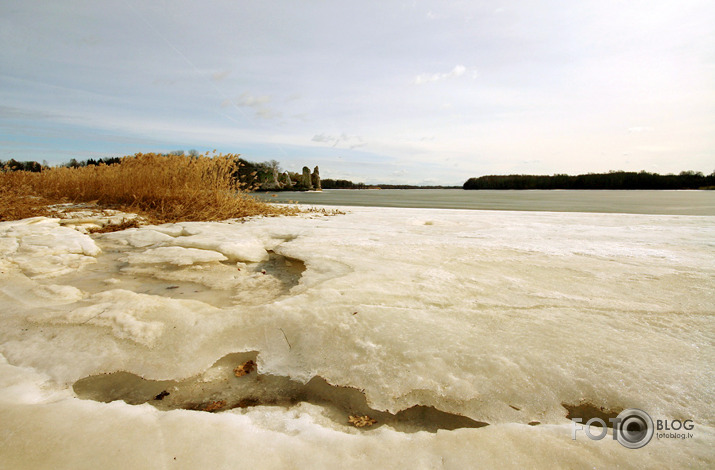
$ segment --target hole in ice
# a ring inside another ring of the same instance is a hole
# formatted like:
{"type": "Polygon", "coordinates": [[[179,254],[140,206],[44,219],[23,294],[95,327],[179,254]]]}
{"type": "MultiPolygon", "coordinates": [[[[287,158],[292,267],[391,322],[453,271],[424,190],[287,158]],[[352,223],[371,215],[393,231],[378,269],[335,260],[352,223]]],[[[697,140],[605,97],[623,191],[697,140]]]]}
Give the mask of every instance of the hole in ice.
{"type": "Polygon", "coordinates": [[[345,426],[353,425],[365,430],[374,429],[382,425],[388,425],[399,431],[406,432],[449,430],[461,428],[477,428],[489,425],[460,415],[448,413],[429,406],[418,405],[394,414],[369,408],[364,393],[354,388],[331,385],[322,377],[314,377],[305,385],[287,377],[261,374],[254,368],[258,352],[228,354],[222,358],[202,374],[178,381],[170,380],[149,380],[125,371],[86,377],[75,382],[73,388],[78,398],[106,402],[122,400],[131,405],[148,403],[161,410],[182,409],[215,412],[261,405],[290,407],[300,402],[306,402],[321,406],[325,416],[345,426]]]}
{"type": "MultiPolygon", "coordinates": [[[[608,428],[612,428],[613,425],[609,418],[616,418],[623,410],[622,406],[611,409],[597,406],[587,402],[584,402],[577,405],[562,403],[562,405],[567,411],[567,419],[577,418],[581,418],[583,423],[584,423],[593,418],[599,418],[605,422],[608,428]]],[[[598,427],[602,427],[598,421],[591,424],[598,427]]]]}
{"type": "Polygon", "coordinates": [[[256,263],[253,269],[258,272],[265,272],[266,275],[270,275],[281,281],[283,288],[286,292],[292,288],[299,284],[302,275],[306,269],[305,263],[301,260],[284,256],[268,250],[269,259],[263,262],[256,263]]]}

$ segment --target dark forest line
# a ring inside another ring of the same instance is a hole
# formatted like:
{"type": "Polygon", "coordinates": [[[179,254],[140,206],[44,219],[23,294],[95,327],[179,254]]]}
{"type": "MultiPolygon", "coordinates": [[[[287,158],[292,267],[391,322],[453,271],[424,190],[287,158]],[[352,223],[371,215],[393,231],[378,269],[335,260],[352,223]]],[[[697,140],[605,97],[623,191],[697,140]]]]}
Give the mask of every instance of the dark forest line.
{"type": "Polygon", "coordinates": [[[715,172],[706,176],[701,172],[684,171],[676,175],[672,174],[663,175],[643,171],[639,172],[614,171],[606,173],[593,173],[577,175],[558,174],[552,175],[491,175],[468,179],[463,185],[463,189],[486,190],[570,189],[619,190],[643,190],[666,189],[672,190],[685,189],[715,189],[715,172]]]}

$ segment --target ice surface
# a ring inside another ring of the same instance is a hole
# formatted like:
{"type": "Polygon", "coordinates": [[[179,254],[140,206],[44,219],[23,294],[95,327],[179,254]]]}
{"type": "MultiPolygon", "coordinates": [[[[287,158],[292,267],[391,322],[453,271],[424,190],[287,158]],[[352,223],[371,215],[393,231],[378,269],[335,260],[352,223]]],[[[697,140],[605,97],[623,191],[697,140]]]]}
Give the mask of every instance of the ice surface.
{"type": "Polygon", "coordinates": [[[183,229],[182,236],[175,239],[175,245],[190,248],[198,248],[208,250],[214,250],[224,255],[232,261],[259,262],[268,259],[265,243],[259,238],[250,229],[241,231],[234,225],[220,225],[200,223],[182,223],[183,229]]]}
{"type": "Polygon", "coordinates": [[[161,231],[148,229],[144,228],[140,230],[140,229],[131,228],[121,232],[113,232],[108,234],[106,238],[116,240],[122,243],[130,245],[134,247],[144,247],[162,243],[173,239],[173,237],[161,231]]]}
{"type": "Polygon", "coordinates": [[[75,271],[85,265],[94,261],[93,257],[100,253],[100,249],[89,236],[71,228],[60,226],[60,219],[52,219],[41,217],[37,217],[18,221],[0,223],[0,253],[5,260],[12,263],[31,276],[36,278],[49,277],[75,271]]]}
{"type": "Polygon", "coordinates": [[[38,218],[0,224],[0,440],[0,468],[166,467],[324,467],[429,468],[593,466],[602,467],[713,466],[714,454],[715,276],[715,217],[361,208],[344,208],[348,215],[255,219],[241,223],[178,223],[89,236],[55,219],[38,218]],[[259,373],[266,377],[284,377],[298,385],[317,380],[361,393],[370,409],[396,414],[415,406],[430,407],[490,424],[477,429],[406,433],[387,423],[374,429],[358,429],[336,422],[336,412],[318,399],[271,406],[258,390],[258,405],[214,413],[79,399],[72,386],[87,377],[123,371],[142,380],[189,384],[181,392],[189,402],[210,403],[233,395],[216,367],[218,359],[255,350],[259,373]],[[566,407],[584,403],[606,410],[639,407],[657,419],[694,419],[693,439],[657,439],[635,452],[611,440],[572,439],[566,407]]]}
{"type": "Polygon", "coordinates": [[[198,263],[203,263],[228,260],[225,256],[215,251],[191,248],[177,247],[160,247],[146,250],[139,253],[133,253],[127,256],[124,260],[131,265],[136,264],[171,264],[180,266],[191,265],[198,263]]]}

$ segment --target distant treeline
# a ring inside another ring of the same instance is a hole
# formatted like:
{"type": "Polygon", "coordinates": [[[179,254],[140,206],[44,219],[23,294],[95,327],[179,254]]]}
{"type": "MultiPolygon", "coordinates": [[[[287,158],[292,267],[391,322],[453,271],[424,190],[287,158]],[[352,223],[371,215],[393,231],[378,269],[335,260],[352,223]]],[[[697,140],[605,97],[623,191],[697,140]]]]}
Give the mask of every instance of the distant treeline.
{"type": "Polygon", "coordinates": [[[325,189],[459,189],[459,186],[428,186],[406,185],[387,184],[367,185],[363,183],[355,183],[349,180],[337,179],[321,179],[322,188],[325,189]]]}
{"type": "Polygon", "coordinates": [[[352,181],[340,179],[335,179],[321,178],[321,185],[323,189],[366,189],[369,187],[363,183],[353,183],[352,181]]]}
{"type": "Polygon", "coordinates": [[[431,185],[426,186],[414,185],[406,185],[384,184],[379,184],[375,187],[382,189],[462,189],[458,186],[453,186],[431,185]]]}
{"type": "Polygon", "coordinates": [[[702,172],[684,171],[677,175],[673,174],[662,175],[644,171],[636,172],[612,171],[607,173],[592,173],[573,176],[565,174],[545,175],[492,175],[469,179],[463,184],[463,189],[517,190],[540,189],[605,189],[609,190],[626,189],[672,189],[710,189],[715,188],[715,172],[705,177],[702,172]]]}
{"type": "MultiPolygon", "coordinates": [[[[0,160],[0,170],[19,171],[41,172],[43,169],[50,168],[46,161],[41,164],[35,161],[18,161],[14,159],[4,161],[0,160]]],[[[116,157],[109,158],[100,158],[96,160],[91,158],[87,160],[79,161],[73,158],[68,162],[62,164],[59,166],[75,168],[103,164],[108,165],[120,163],[121,159],[116,157]]]]}
{"type": "MultiPolygon", "coordinates": [[[[18,161],[14,159],[4,161],[0,160],[0,170],[41,172],[42,169],[51,167],[45,160],[41,164],[35,161],[18,161]]],[[[97,159],[91,158],[84,160],[78,160],[72,157],[69,161],[56,165],[60,167],[77,168],[102,164],[109,165],[121,163],[121,157],[107,157],[97,159]]],[[[192,149],[187,152],[183,150],[175,150],[161,155],[165,156],[174,155],[188,155],[196,157],[200,155],[197,150],[192,149]]]]}

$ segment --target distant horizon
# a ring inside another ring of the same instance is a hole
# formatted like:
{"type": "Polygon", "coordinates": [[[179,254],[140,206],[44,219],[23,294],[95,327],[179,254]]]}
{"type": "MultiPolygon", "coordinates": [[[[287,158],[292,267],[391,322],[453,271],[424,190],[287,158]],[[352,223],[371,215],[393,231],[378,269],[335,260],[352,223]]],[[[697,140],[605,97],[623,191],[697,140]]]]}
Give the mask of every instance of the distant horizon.
{"type": "MultiPolygon", "coordinates": [[[[708,175],[715,172],[715,165],[710,165],[713,167],[701,169],[697,168],[677,169],[666,171],[656,171],[643,168],[633,169],[609,169],[600,171],[592,170],[580,170],[576,172],[566,172],[557,170],[534,173],[521,172],[501,173],[464,174],[460,177],[462,181],[458,179],[451,182],[440,181],[432,182],[414,182],[418,179],[410,179],[410,175],[403,175],[406,182],[387,182],[383,180],[378,180],[379,176],[372,177],[372,179],[352,179],[342,176],[323,176],[332,179],[343,179],[359,183],[374,185],[384,184],[391,185],[436,186],[461,186],[465,180],[473,177],[515,175],[550,176],[561,174],[575,175],[586,174],[597,174],[615,172],[639,172],[644,171],[663,175],[676,174],[686,171],[691,171],[708,175]]],[[[108,154],[94,153],[90,152],[88,156],[80,159],[76,156],[70,156],[66,159],[62,160],[58,158],[51,160],[44,159],[40,160],[24,158],[13,156],[0,157],[1,162],[13,159],[19,161],[35,161],[42,164],[44,160],[51,166],[59,166],[67,163],[73,158],[81,161],[114,158],[120,158],[134,155],[138,153],[149,153],[166,154],[176,151],[176,148],[167,148],[161,150],[108,154]]],[[[240,152],[227,150],[218,153],[233,153],[248,161],[261,162],[276,160],[281,164],[282,171],[300,172],[303,166],[313,167],[317,165],[321,168],[321,175],[325,171],[322,166],[317,163],[321,158],[304,158],[305,164],[300,160],[290,161],[297,166],[289,168],[278,158],[253,159],[240,152]]],[[[197,151],[202,155],[213,150],[197,151]]]]}

